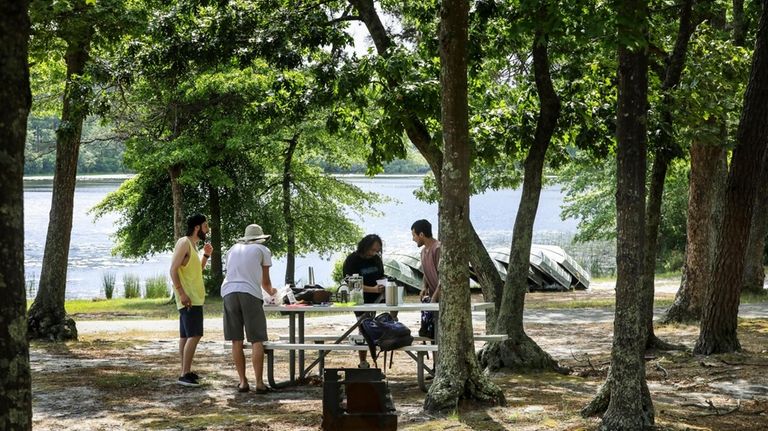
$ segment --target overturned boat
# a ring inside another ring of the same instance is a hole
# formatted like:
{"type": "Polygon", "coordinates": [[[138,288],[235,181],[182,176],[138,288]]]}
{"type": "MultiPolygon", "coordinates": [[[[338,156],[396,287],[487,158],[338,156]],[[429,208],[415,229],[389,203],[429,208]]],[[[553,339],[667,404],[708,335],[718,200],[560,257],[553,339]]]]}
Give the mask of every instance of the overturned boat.
{"type": "MultiPolygon", "coordinates": [[[[530,263],[527,276],[529,291],[558,291],[583,290],[588,289],[590,282],[590,273],[560,247],[548,245],[532,245],[530,255],[530,263]]],[[[398,251],[388,252],[383,259],[384,263],[385,274],[410,289],[421,290],[423,274],[421,265],[419,249],[411,251],[398,251]]],[[[502,279],[506,279],[509,260],[509,248],[494,248],[487,250],[502,279]]],[[[470,267],[471,284],[476,285],[476,277],[474,270],[470,267]]]]}

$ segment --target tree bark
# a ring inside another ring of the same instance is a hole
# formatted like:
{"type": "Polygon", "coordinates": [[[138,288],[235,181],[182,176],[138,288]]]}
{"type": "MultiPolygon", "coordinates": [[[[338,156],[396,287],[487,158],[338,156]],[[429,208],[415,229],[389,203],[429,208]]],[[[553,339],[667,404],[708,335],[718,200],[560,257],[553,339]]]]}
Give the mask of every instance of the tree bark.
{"type": "Polygon", "coordinates": [[[180,177],[182,169],[181,165],[177,164],[169,167],[169,173],[171,182],[171,186],[173,203],[174,225],[174,242],[186,234],[184,225],[185,221],[184,217],[183,200],[183,191],[178,179],[180,177]]]}
{"type": "Polygon", "coordinates": [[[467,65],[468,25],[469,4],[467,0],[445,0],[441,7],[440,52],[441,66],[442,112],[441,119],[446,156],[443,160],[443,179],[439,210],[439,222],[442,244],[439,273],[442,287],[439,341],[442,353],[438,356],[437,373],[424,402],[424,410],[431,412],[443,412],[455,410],[460,399],[472,399],[495,404],[504,403],[505,399],[502,391],[483,374],[475,356],[470,306],[469,269],[466,258],[469,244],[469,171],[471,160],[468,123],[467,65]]]}
{"type": "Polygon", "coordinates": [[[211,244],[213,249],[211,255],[211,282],[209,294],[213,294],[220,297],[221,291],[220,289],[224,279],[222,255],[221,253],[222,245],[222,233],[221,229],[222,223],[221,206],[219,188],[216,186],[208,185],[209,192],[210,220],[211,233],[210,238],[211,244]]]}
{"type": "MultiPolygon", "coordinates": [[[[556,370],[566,372],[556,361],[525,334],[523,323],[524,299],[528,288],[527,275],[529,270],[534,221],[538,207],[542,186],[542,175],[546,154],[556,127],[560,111],[560,100],[555,91],[551,80],[548,53],[548,37],[540,27],[535,33],[532,50],[534,75],[540,104],[540,109],[533,143],[524,162],[524,179],[521,198],[515,221],[506,281],[495,332],[509,335],[508,339],[502,342],[488,343],[480,354],[480,362],[484,367],[495,370],[500,368],[556,370]]],[[[544,2],[538,14],[538,22],[542,23],[547,20],[546,2],[544,2]]]]}
{"type": "Polygon", "coordinates": [[[73,206],[79,150],[83,122],[88,112],[89,86],[81,80],[89,55],[90,35],[82,35],[82,40],[68,41],[65,57],[67,71],[61,121],[56,133],[57,137],[56,164],[53,184],[52,201],[38,292],[34,302],[29,311],[29,338],[56,340],[77,339],[77,332],[74,320],[67,316],[64,305],[68,259],[71,237],[73,206]]]}
{"type": "Polygon", "coordinates": [[[741,350],[737,335],[737,322],[740,291],[744,270],[744,258],[759,180],[763,167],[768,139],[768,0],[763,0],[761,17],[757,35],[750,78],[744,98],[744,104],[736,138],[736,142],[726,188],[723,221],[717,243],[713,282],[706,294],[699,337],[693,353],[702,354],[724,353],[741,350]]]}
{"type": "Polygon", "coordinates": [[[284,162],[282,184],[283,212],[286,228],[287,254],[285,281],[286,284],[295,284],[295,279],[296,240],[296,230],[294,218],[292,212],[292,193],[293,177],[291,168],[293,155],[298,144],[299,135],[297,134],[288,141],[288,146],[284,152],[284,162]]]}
{"type": "Polygon", "coordinates": [[[686,0],[681,7],[679,28],[674,49],[666,59],[665,77],[661,88],[663,95],[660,108],[661,118],[660,133],[656,148],[652,170],[646,211],[644,263],[644,270],[641,297],[642,315],[644,331],[644,346],[648,349],[681,349],[683,346],[675,346],[658,339],[654,333],[653,320],[653,308],[655,288],[655,272],[658,244],[658,235],[661,218],[661,211],[665,182],[669,164],[682,153],[679,145],[674,139],[672,132],[674,125],[672,111],[674,102],[672,92],[680,82],[687,54],[690,39],[697,25],[693,18],[693,0],[686,0]]]}
{"type": "MultiPolygon", "coordinates": [[[[486,328],[492,328],[496,326],[496,318],[502,295],[496,293],[502,291],[504,283],[482,241],[470,221],[469,223],[471,246],[468,250],[470,263],[474,269],[480,283],[484,299],[496,304],[496,310],[487,312],[486,319],[486,328]]],[[[401,124],[410,140],[426,160],[434,176],[439,189],[442,187],[443,152],[433,140],[426,127],[419,117],[405,107],[405,114],[401,124]]],[[[366,26],[377,50],[379,56],[386,58],[390,55],[387,51],[393,44],[375,9],[373,0],[349,0],[350,4],[356,8],[362,21],[366,26]]],[[[387,76],[388,85],[393,88],[400,84],[399,80],[392,76],[387,76]]]]}
{"type": "Polygon", "coordinates": [[[616,129],[617,145],[617,259],[616,303],[613,344],[611,354],[611,370],[605,384],[591,404],[583,409],[582,414],[594,414],[606,409],[602,419],[601,430],[639,430],[654,423],[653,407],[645,379],[645,366],[643,360],[642,319],[639,292],[642,286],[645,225],[645,190],[648,71],[647,52],[648,11],[646,0],[629,0],[617,3],[618,41],[618,105],[616,129]],[[630,44],[635,45],[634,50],[630,49],[630,44]]]}
{"type": "Polygon", "coordinates": [[[748,23],[744,11],[744,0],[733,0],[733,37],[734,45],[743,47],[746,46],[746,38],[748,23]]]}
{"type": "Polygon", "coordinates": [[[706,144],[695,140],[691,145],[690,152],[691,165],[688,196],[687,223],[686,258],[680,287],[676,294],[673,304],[662,319],[664,323],[698,321],[701,317],[702,304],[708,284],[712,278],[712,268],[716,243],[717,229],[722,219],[722,196],[724,192],[724,183],[727,176],[727,149],[723,146],[706,144]]]}
{"type": "Polygon", "coordinates": [[[0,182],[3,186],[3,191],[0,195],[0,229],[6,236],[0,251],[0,305],[0,389],[0,429],[11,431],[32,430],[32,411],[31,380],[27,334],[26,299],[24,265],[23,184],[24,153],[28,116],[31,104],[28,58],[28,44],[30,29],[28,14],[29,1],[4,1],[0,2],[0,80],[3,84],[0,88],[0,149],[0,182]]]}
{"type": "Polygon", "coordinates": [[[764,256],[765,240],[768,233],[768,172],[766,172],[768,165],[764,165],[760,179],[759,189],[751,223],[748,243],[746,253],[745,261],[744,278],[742,286],[742,294],[747,293],[759,295],[766,294],[764,287],[765,276],[764,265],[764,256]]]}

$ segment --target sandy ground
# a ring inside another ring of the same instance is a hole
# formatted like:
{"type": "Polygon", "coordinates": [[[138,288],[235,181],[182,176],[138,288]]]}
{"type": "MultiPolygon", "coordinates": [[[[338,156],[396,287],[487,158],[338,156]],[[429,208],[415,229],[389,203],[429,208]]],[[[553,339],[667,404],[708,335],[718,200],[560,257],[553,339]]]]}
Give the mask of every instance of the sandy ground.
{"type": "MultiPolygon", "coordinates": [[[[80,341],[63,344],[33,343],[32,350],[34,428],[40,430],[141,430],[145,429],[268,430],[317,430],[322,419],[322,388],[320,379],[314,378],[306,385],[284,389],[266,395],[240,394],[233,390],[237,382],[228,344],[223,340],[220,319],[209,319],[195,359],[194,369],[203,376],[203,387],[189,389],[174,384],[178,370],[177,321],[116,320],[78,322],[80,341]]],[[[404,354],[396,354],[394,366],[387,371],[390,390],[398,411],[399,429],[518,430],[568,430],[595,429],[598,419],[579,417],[579,409],[588,402],[605,379],[612,340],[612,311],[605,309],[533,309],[526,311],[526,332],[559,362],[574,369],[569,377],[551,373],[520,374],[508,371],[489,374],[493,381],[504,390],[508,406],[489,408],[468,403],[457,406],[456,414],[433,418],[422,411],[424,395],[415,384],[415,364],[404,354]]],[[[768,303],[743,305],[739,333],[744,353],[695,357],[689,351],[651,352],[646,356],[646,372],[656,411],[657,429],[768,430],[768,303]]],[[[354,321],[351,315],[308,317],[307,334],[339,333],[354,321]]],[[[657,328],[657,334],[666,340],[692,348],[698,333],[697,325],[668,325],[657,328]]],[[[612,286],[596,286],[591,291],[565,294],[530,294],[528,301],[560,301],[612,295],[612,286]]],[[[328,358],[326,367],[353,367],[356,363],[355,354],[340,352],[328,358]]],[[[268,321],[271,338],[287,332],[287,318],[276,318],[268,321]]],[[[417,328],[417,313],[402,313],[399,318],[411,328],[417,328]]],[[[286,355],[279,354],[277,375],[287,376],[286,355]]],[[[484,333],[483,315],[473,315],[475,333],[484,333]]],[[[659,295],[673,295],[677,286],[671,281],[667,292],[663,286],[659,295]]]]}

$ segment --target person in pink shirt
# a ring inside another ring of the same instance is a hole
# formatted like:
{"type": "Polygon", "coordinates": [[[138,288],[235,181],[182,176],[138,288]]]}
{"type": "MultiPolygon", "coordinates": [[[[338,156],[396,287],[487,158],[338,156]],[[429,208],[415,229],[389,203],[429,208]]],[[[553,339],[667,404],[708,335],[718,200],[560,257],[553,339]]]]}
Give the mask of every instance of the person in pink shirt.
{"type": "Polygon", "coordinates": [[[438,272],[438,267],[440,256],[440,242],[432,237],[432,227],[429,221],[422,219],[413,223],[411,228],[413,241],[417,244],[418,247],[422,247],[421,254],[421,258],[422,270],[424,275],[420,299],[424,302],[430,302],[435,303],[439,302],[440,296],[440,286],[438,272]],[[428,297],[430,301],[423,300],[428,297]]]}

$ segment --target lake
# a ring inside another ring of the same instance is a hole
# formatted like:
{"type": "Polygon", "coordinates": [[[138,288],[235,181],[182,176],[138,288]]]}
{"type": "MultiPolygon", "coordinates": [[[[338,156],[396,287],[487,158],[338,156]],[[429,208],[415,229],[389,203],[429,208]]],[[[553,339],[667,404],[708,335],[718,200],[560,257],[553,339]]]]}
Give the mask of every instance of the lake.
{"type": "MultiPolygon", "coordinates": [[[[142,280],[159,275],[168,276],[170,252],[139,260],[113,256],[111,250],[114,246],[112,238],[119,218],[117,214],[109,214],[96,221],[87,212],[125,180],[126,176],[87,176],[78,178],[75,194],[72,239],[70,248],[66,295],[67,299],[103,297],[102,278],[105,273],[114,273],[116,277],[116,296],[122,296],[122,277],[127,274],[138,275],[142,280]]],[[[368,233],[378,233],[384,241],[384,251],[415,248],[410,232],[411,223],[420,217],[429,220],[437,229],[437,205],[418,201],[412,193],[421,186],[422,176],[380,176],[373,178],[362,176],[343,176],[342,179],[363,189],[390,197],[390,201],[377,205],[378,215],[371,214],[355,220],[368,233]]],[[[32,177],[24,180],[25,264],[27,283],[36,287],[42,263],[52,192],[52,178],[32,177]]],[[[520,190],[491,191],[471,198],[470,218],[486,246],[509,246],[514,220],[520,197],[520,190]]],[[[558,185],[543,189],[534,229],[534,242],[559,243],[576,232],[577,220],[560,220],[563,193],[558,185]]],[[[297,258],[296,277],[306,280],[309,267],[313,267],[316,281],[322,285],[331,286],[331,272],[334,260],[343,258],[346,253],[339,253],[330,257],[323,257],[313,254],[297,258]]],[[[271,273],[273,281],[283,280],[285,271],[285,259],[274,259],[271,273]]]]}

